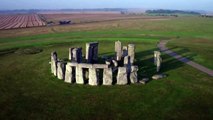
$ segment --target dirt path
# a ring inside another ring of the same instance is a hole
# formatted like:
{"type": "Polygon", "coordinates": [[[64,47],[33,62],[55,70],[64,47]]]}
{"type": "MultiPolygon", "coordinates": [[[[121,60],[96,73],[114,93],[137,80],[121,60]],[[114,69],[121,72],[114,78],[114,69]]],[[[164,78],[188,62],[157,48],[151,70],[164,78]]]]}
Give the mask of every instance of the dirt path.
{"type": "Polygon", "coordinates": [[[209,74],[207,75],[213,76],[213,72],[212,70],[205,67],[190,60],[186,58],[181,56],[182,55],[179,55],[171,50],[169,50],[166,46],[166,45],[168,41],[169,40],[161,40],[159,44],[158,43],[158,48],[163,52],[175,58],[180,61],[189,65],[203,72],[209,74]]]}

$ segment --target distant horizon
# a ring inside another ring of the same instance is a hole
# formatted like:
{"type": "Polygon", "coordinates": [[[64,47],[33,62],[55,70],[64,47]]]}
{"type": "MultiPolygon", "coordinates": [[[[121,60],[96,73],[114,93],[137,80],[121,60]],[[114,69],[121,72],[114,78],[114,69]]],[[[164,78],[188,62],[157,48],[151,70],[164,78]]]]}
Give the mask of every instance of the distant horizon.
{"type": "Polygon", "coordinates": [[[140,9],[162,9],[177,10],[181,10],[202,11],[213,11],[213,1],[211,0],[195,0],[197,1],[191,0],[186,0],[188,1],[182,0],[172,0],[174,1],[168,0],[161,0],[157,1],[153,0],[146,1],[148,0],[91,0],[59,0],[61,1],[55,0],[29,0],[31,1],[21,0],[12,1],[4,0],[0,0],[1,2],[0,6],[0,10],[22,10],[43,9],[47,9],[51,10],[52,9],[56,10],[65,9],[100,9],[107,8],[111,9],[112,8],[118,8],[135,9],[133,8],[140,9]]]}
{"type": "Polygon", "coordinates": [[[21,10],[19,11],[24,10],[24,11],[33,10],[39,10],[43,11],[42,10],[46,11],[51,10],[49,11],[54,10],[102,10],[107,9],[105,10],[109,9],[113,10],[114,9],[114,10],[118,9],[119,11],[119,9],[132,10],[173,10],[188,11],[196,11],[194,12],[198,11],[209,12],[213,12],[213,10],[211,11],[202,10],[194,9],[193,10],[187,9],[169,9],[157,8],[66,8],[56,9],[58,8],[54,9],[39,9],[33,8],[35,9],[0,9],[0,11],[17,11],[21,10]]]}

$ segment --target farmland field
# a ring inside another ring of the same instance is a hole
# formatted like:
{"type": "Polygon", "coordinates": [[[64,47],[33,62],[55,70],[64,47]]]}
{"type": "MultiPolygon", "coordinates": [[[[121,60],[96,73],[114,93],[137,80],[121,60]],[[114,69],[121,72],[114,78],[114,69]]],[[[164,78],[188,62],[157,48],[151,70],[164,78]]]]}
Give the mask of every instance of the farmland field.
{"type": "Polygon", "coordinates": [[[39,16],[36,14],[29,15],[31,14],[27,15],[0,15],[0,30],[3,29],[7,29],[22,28],[36,27],[41,26],[45,26],[45,22],[41,20],[39,16]]]}
{"type": "MultiPolygon", "coordinates": [[[[114,119],[163,120],[168,119],[181,120],[196,119],[211,120],[213,117],[213,79],[212,77],[176,60],[166,54],[162,54],[163,61],[161,72],[169,76],[160,80],[152,80],[146,85],[137,84],[124,86],[102,86],[92,87],[88,85],[84,85],[68,84],[54,77],[51,73],[49,62],[50,60],[50,54],[53,50],[58,52],[59,58],[64,59],[68,58],[68,48],[73,47],[82,47],[85,55],[85,43],[97,41],[100,43],[99,50],[99,57],[106,55],[114,56],[114,42],[120,40],[124,46],[133,42],[136,46],[136,63],[139,67],[138,75],[140,80],[144,77],[150,77],[156,73],[153,63],[153,51],[158,50],[157,43],[161,40],[170,40],[167,47],[188,58],[212,70],[213,66],[212,60],[213,58],[213,20],[210,18],[204,18],[192,16],[190,17],[161,17],[139,16],[130,15],[138,19],[129,19],[129,16],[112,20],[100,20],[98,16],[94,21],[101,21],[82,24],[78,24],[63,26],[38,27],[26,29],[21,29],[1,30],[0,33],[0,96],[0,106],[1,110],[0,115],[0,119],[104,119],[109,120],[114,119]]],[[[57,17],[50,17],[47,19],[57,21],[57,17]]],[[[95,18],[85,17],[86,21],[95,18]]],[[[69,19],[69,17],[64,17],[64,19],[69,19]]]]}
{"type": "Polygon", "coordinates": [[[117,20],[128,19],[152,19],[154,20],[159,19],[163,19],[163,20],[168,18],[170,17],[166,17],[154,16],[156,17],[151,16],[135,15],[125,15],[118,13],[101,13],[103,14],[97,13],[74,13],[72,14],[42,14],[42,15],[46,20],[47,21],[51,21],[55,23],[56,24],[61,20],[70,20],[74,23],[88,23],[92,22],[109,21],[117,20]]]}

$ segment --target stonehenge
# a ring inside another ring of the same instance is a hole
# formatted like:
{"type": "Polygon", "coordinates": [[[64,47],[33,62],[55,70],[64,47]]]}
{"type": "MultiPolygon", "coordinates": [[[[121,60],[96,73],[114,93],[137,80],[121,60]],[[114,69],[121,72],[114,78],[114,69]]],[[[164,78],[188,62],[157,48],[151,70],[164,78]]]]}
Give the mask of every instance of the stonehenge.
{"type": "MultiPolygon", "coordinates": [[[[139,83],[138,78],[138,70],[139,70],[137,65],[134,65],[135,59],[135,45],[133,44],[129,44],[126,46],[122,46],[121,42],[116,40],[115,45],[115,56],[110,58],[109,56],[107,59],[101,59],[105,61],[104,64],[99,64],[98,51],[98,47],[99,43],[97,42],[86,43],[86,49],[85,58],[81,56],[83,56],[82,52],[82,48],[76,47],[78,48],[69,48],[69,56],[68,60],[64,61],[61,61],[58,57],[56,52],[52,52],[51,55],[51,59],[50,63],[51,67],[51,73],[59,79],[62,80],[67,83],[72,84],[74,83],[79,84],[87,84],[92,86],[105,85],[107,86],[112,85],[123,85],[139,83]]],[[[156,51],[154,53],[154,61],[157,67],[157,71],[159,71],[161,62],[160,52],[156,51]]]]}

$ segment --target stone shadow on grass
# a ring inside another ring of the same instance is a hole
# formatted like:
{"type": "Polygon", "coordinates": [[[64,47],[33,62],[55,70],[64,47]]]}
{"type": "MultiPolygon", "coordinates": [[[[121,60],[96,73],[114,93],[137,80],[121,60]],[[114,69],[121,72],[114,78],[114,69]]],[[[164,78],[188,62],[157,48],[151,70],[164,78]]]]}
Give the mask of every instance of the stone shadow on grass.
{"type": "MultiPolygon", "coordinates": [[[[158,49],[151,49],[144,51],[136,52],[136,58],[137,60],[135,64],[139,66],[138,76],[139,80],[145,77],[150,77],[155,74],[157,73],[156,70],[156,66],[154,64],[154,51],[158,49]],[[143,59],[144,58],[146,59],[143,59]]],[[[161,52],[162,54],[161,56],[163,61],[162,64],[161,68],[160,73],[165,73],[171,70],[174,70],[179,68],[183,66],[185,63],[179,61],[171,56],[168,55],[161,52]]],[[[191,59],[195,56],[193,55],[189,55],[186,60],[189,59],[191,59]]],[[[181,53],[186,51],[179,49],[181,50],[175,52],[181,53]]]]}

